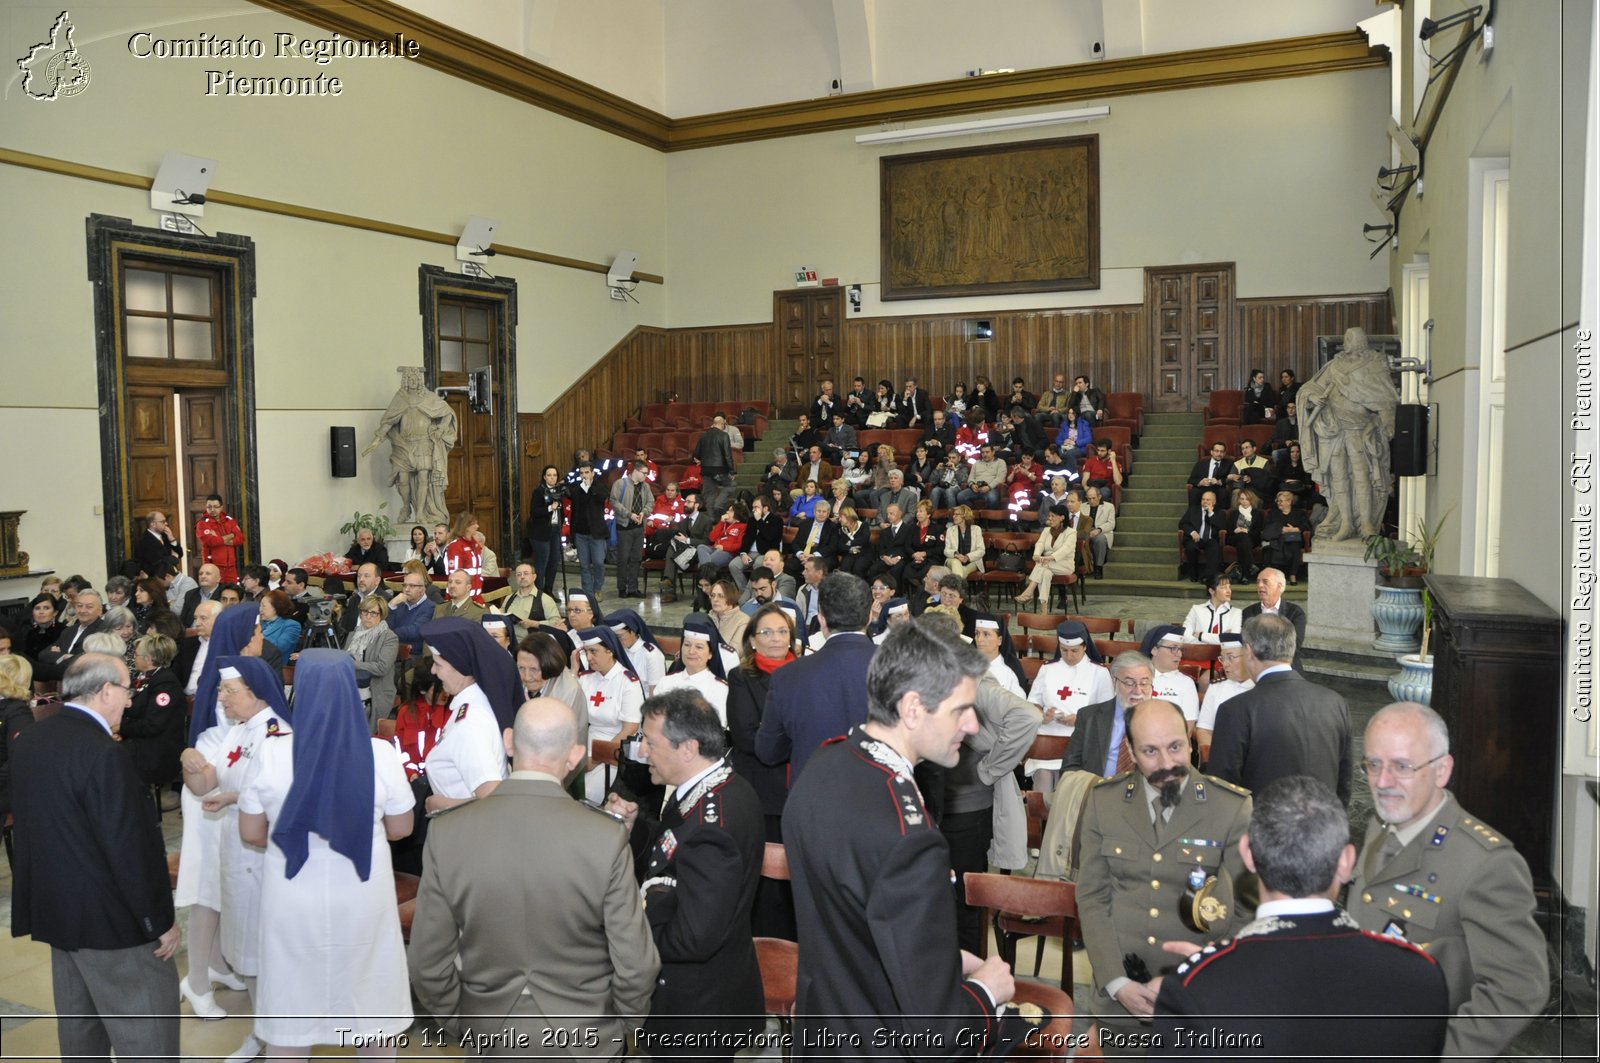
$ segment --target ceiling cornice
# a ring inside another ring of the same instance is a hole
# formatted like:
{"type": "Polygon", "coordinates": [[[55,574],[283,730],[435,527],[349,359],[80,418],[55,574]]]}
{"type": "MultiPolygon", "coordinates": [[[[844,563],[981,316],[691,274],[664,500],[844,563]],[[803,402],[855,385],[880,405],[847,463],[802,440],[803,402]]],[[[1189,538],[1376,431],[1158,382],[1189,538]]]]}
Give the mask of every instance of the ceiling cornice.
{"type": "Polygon", "coordinates": [[[255,4],[356,39],[378,39],[401,33],[420,44],[420,64],[665,152],[1094,98],[1104,98],[1379,67],[1388,64],[1387,50],[1371,48],[1360,30],[1033,70],[980,78],[963,78],[673,119],[386,0],[251,0],[255,4]]]}

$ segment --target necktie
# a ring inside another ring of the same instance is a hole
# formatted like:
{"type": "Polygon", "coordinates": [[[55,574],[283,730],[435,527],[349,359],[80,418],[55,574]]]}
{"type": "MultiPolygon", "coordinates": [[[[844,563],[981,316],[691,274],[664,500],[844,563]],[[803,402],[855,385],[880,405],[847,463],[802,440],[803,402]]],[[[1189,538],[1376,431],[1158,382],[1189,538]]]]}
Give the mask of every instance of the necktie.
{"type": "Polygon", "coordinates": [[[1131,750],[1131,746],[1124,740],[1119,747],[1118,758],[1114,774],[1121,774],[1130,770],[1134,767],[1134,760],[1131,750]]]}
{"type": "Polygon", "coordinates": [[[814,518],[808,535],[804,553],[813,553],[820,534],[821,526],[814,518]]]}
{"type": "Polygon", "coordinates": [[[1375,870],[1380,870],[1395,858],[1403,847],[1402,841],[1394,831],[1385,831],[1385,840],[1378,853],[1378,863],[1375,870]]]}
{"type": "Polygon", "coordinates": [[[1200,525],[1200,538],[1203,540],[1208,538],[1207,513],[1202,509],[1202,517],[1200,525]]]}

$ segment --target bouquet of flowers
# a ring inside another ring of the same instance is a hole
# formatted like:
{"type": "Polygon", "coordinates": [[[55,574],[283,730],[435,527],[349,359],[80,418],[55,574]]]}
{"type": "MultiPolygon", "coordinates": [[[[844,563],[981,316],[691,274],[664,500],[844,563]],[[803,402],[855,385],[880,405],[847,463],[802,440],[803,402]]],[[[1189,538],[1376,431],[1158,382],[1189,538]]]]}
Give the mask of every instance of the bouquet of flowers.
{"type": "Polygon", "coordinates": [[[303,568],[308,575],[325,576],[343,576],[352,575],[353,569],[350,560],[345,557],[333,555],[330,551],[310,556],[301,561],[297,567],[303,568]]]}

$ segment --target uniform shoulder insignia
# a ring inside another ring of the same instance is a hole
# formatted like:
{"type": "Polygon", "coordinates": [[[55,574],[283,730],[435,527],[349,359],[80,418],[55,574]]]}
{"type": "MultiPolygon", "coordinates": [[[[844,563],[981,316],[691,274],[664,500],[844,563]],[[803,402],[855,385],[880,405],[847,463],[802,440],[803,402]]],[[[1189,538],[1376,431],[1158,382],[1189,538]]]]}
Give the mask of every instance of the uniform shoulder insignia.
{"type": "Polygon", "coordinates": [[[640,680],[637,675],[629,673],[624,673],[625,678],[629,681],[638,684],[640,680]]]}
{"type": "Polygon", "coordinates": [[[1462,833],[1473,838],[1486,849],[1493,850],[1509,844],[1506,838],[1497,830],[1471,816],[1464,815],[1460,818],[1458,830],[1462,833]]]}
{"type": "Polygon", "coordinates": [[[724,825],[725,819],[721,809],[721,793],[720,788],[713,788],[706,791],[697,803],[696,808],[701,822],[706,825],[715,826],[724,825]]]}
{"type": "Polygon", "coordinates": [[[291,733],[290,729],[279,721],[275,716],[267,721],[265,732],[266,737],[277,737],[291,733]]]}
{"type": "Polygon", "coordinates": [[[1094,788],[1098,788],[1125,782],[1134,773],[1130,770],[1102,780],[1094,784],[1094,788]]]}
{"type": "Polygon", "coordinates": [[[1210,775],[1202,775],[1206,782],[1241,797],[1250,797],[1252,792],[1248,789],[1210,775]]]}
{"type": "Polygon", "coordinates": [[[901,821],[901,830],[903,837],[911,828],[921,828],[934,829],[928,818],[920,790],[913,780],[896,775],[891,777],[890,789],[896,804],[896,809],[901,821]]]}

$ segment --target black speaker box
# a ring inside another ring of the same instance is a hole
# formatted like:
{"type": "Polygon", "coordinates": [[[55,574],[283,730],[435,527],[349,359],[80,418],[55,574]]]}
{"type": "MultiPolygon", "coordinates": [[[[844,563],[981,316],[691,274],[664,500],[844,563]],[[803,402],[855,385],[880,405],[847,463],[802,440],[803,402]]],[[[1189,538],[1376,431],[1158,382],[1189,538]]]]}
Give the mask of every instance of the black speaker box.
{"type": "Polygon", "coordinates": [[[355,430],[352,426],[330,426],[330,432],[332,476],[338,478],[351,478],[357,475],[356,468],[355,430]]]}
{"type": "Polygon", "coordinates": [[[1400,404],[1396,410],[1396,427],[1391,449],[1392,472],[1398,476],[1416,476],[1425,475],[1427,471],[1428,434],[1429,424],[1429,407],[1422,404],[1400,404]]]}

